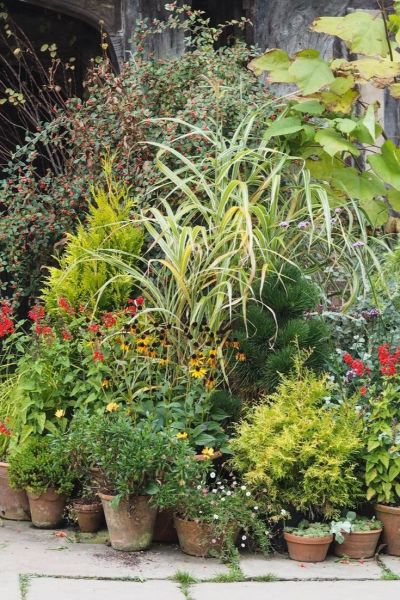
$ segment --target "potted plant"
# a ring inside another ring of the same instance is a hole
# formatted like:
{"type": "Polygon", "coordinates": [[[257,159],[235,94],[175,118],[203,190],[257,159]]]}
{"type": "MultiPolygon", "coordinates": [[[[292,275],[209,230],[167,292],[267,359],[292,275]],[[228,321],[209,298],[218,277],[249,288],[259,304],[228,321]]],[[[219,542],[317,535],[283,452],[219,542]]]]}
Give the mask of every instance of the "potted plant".
{"type": "Polygon", "coordinates": [[[140,420],[136,423],[128,416],[115,410],[107,414],[89,418],[87,437],[92,463],[98,470],[103,486],[99,493],[103,506],[111,543],[114,549],[125,551],[136,551],[148,549],[152,541],[157,509],[152,501],[152,496],[157,494],[162,482],[163,475],[168,468],[174,453],[174,445],[179,444],[175,436],[163,431],[157,431],[154,422],[150,419],[140,420]]]}
{"type": "Polygon", "coordinates": [[[337,556],[341,557],[345,556],[354,559],[373,558],[382,530],[382,523],[378,520],[374,518],[358,517],[355,512],[349,511],[344,520],[331,523],[331,527],[330,532],[335,535],[335,540],[334,551],[337,556]]]}
{"type": "Polygon", "coordinates": [[[237,554],[236,543],[240,532],[242,532],[240,544],[245,547],[245,541],[252,538],[263,551],[269,551],[269,540],[265,526],[260,517],[261,509],[245,486],[240,484],[234,475],[219,475],[211,459],[198,461],[195,454],[186,441],[182,441],[181,445],[164,477],[163,484],[155,500],[159,508],[173,510],[176,529],[182,551],[190,555],[199,557],[216,556],[222,559],[231,558],[237,554]]]}
{"type": "Polygon", "coordinates": [[[20,447],[11,453],[9,470],[10,484],[16,489],[23,489],[27,491],[33,526],[41,528],[53,528],[60,524],[62,520],[67,497],[72,488],[72,480],[67,463],[59,448],[59,439],[48,436],[41,438],[31,437],[20,447]]]}
{"type": "MultiPolygon", "coordinates": [[[[258,499],[268,499],[270,510],[278,515],[287,509],[311,517],[313,521],[325,521],[339,515],[343,507],[355,504],[361,495],[361,484],[356,472],[363,446],[361,439],[362,423],[353,403],[349,401],[339,405],[327,404],[326,400],[330,395],[330,385],[327,375],[318,375],[303,367],[304,355],[297,356],[294,373],[283,377],[277,391],[252,410],[246,419],[239,423],[236,433],[231,442],[232,466],[237,469],[258,499]]],[[[318,545],[329,544],[331,539],[329,529],[311,522],[306,532],[301,532],[301,537],[306,539],[305,545],[310,545],[315,525],[318,531],[318,545]]],[[[309,554],[307,549],[302,560],[307,561],[309,554]]],[[[292,536],[294,531],[286,531],[292,536]]]]}
{"type": "Polygon", "coordinates": [[[306,520],[302,520],[297,527],[286,527],[284,533],[284,538],[287,543],[289,555],[291,559],[301,562],[321,562],[325,560],[329,547],[333,540],[333,536],[331,532],[328,524],[318,522],[310,523],[306,520]]]}

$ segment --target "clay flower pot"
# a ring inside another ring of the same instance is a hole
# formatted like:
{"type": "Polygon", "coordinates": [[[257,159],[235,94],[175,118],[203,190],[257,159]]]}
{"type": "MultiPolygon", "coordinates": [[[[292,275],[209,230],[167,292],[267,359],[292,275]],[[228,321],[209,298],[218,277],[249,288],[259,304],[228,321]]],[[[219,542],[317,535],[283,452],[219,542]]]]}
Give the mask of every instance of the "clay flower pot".
{"type": "Polygon", "coordinates": [[[373,557],[382,531],[382,529],[366,531],[359,532],[343,533],[344,541],[342,544],[335,542],[334,551],[335,555],[339,557],[345,556],[352,559],[360,559],[373,557]]]}
{"type": "Polygon", "coordinates": [[[153,539],[155,542],[170,543],[177,543],[178,541],[177,533],[175,528],[173,512],[168,510],[163,510],[158,512],[155,524],[154,535],[153,539]]]}
{"type": "Polygon", "coordinates": [[[49,488],[46,492],[41,494],[33,493],[28,491],[28,496],[33,525],[36,527],[45,529],[50,528],[56,528],[62,521],[66,503],[66,498],[56,492],[53,488],[49,488]]]}
{"type": "Polygon", "coordinates": [[[333,535],[329,535],[321,537],[313,537],[299,536],[288,532],[284,532],[284,538],[287,542],[289,555],[291,559],[300,562],[321,562],[325,560],[329,547],[333,539],[333,535]]]}
{"type": "Polygon", "coordinates": [[[110,537],[111,544],[114,549],[124,551],[138,551],[147,549],[152,544],[155,522],[157,514],[157,509],[153,508],[149,505],[150,500],[150,496],[133,496],[120,502],[118,506],[113,506],[112,503],[115,497],[101,493],[98,493],[103,505],[106,522],[110,537]]]}
{"type": "Polygon", "coordinates": [[[0,462],[0,518],[19,521],[30,521],[30,513],[28,497],[25,491],[12,489],[9,485],[8,478],[8,463],[0,462]]]}
{"type": "Polygon", "coordinates": [[[383,542],[386,546],[386,552],[391,555],[400,556],[400,507],[394,507],[378,504],[375,508],[377,518],[384,524],[383,533],[383,542]]]}
{"type": "MultiPolygon", "coordinates": [[[[208,523],[200,523],[183,519],[175,516],[174,520],[180,547],[183,552],[192,556],[201,557],[210,556],[212,550],[217,551],[221,549],[222,544],[220,539],[216,538],[213,526],[208,523]]],[[[231,531],[227,532],[227,535],[232,535],[235,543],[239,532],[235,526],[231,531]]]]}
{"type": "Polygon", "coordinates": [[[78,521],[79,526],[81,533],[95,533],[101,528],[104,522],[104,513],[101,501],[86,501],[81,499],[73,502],[73,509],[78,521]]]}

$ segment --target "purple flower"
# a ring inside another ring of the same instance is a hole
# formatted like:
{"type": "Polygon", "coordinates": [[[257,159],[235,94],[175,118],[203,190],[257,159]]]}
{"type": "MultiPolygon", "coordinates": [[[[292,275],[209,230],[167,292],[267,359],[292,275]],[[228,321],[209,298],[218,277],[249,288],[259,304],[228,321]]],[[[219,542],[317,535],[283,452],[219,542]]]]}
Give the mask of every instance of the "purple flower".
{"type": "Polygon", "coordinates": [[[359,240],[355,242],[351,245],[355,248],[361,247],[365,246],[365,243],[363,241],[359,240]]]}
{"type": "Polygon", "coordinates": [[[279,223],[279,225],[281,228],[285,228],[285,229],[289,227],[289,222],[287,221],[283,221],[279,223]]]}
{"type": "Polygon", "coordinates": [[[336,214],[340,214],[342,212],[342,208],[338,207],[336,209],[335,207],[335,212],[336,214]]]}
{"type": "Polygon", "coordinates": [[[310,224],[310,222],[308,221],[302,221],[298,223],[298,228],[301,229],[306,229],[310,224]]]}

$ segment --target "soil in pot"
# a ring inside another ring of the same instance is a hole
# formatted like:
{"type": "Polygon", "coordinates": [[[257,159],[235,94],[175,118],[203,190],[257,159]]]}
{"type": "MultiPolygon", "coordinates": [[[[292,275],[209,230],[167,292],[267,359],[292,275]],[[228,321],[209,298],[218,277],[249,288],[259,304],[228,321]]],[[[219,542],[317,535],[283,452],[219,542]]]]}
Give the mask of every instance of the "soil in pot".
{"type": "Polygon", "coordinates": [[[73,509],[78,521],[79,526],[81,533],[95,533],[100,529],[104,523],[104,510],[101,501],[92,500],[78,499],[73,502],[73,509]]]}
{"type": "Polygon", "coordinates": [[[345,556],[352,559],[364,559],[373,557],[382,531],[382,529],[366,531],[357,532],[343,533],[344,541],[341,545],[336,541],[334,547],[334,552],[336,556],[341,557],[345,556]]]}
{"type": "Polygon", "coordinates": [[[400,507],[394,507],[378,504],[375,508],[377,517],[383,524],[383,531],[382,542],[386,545],[385,550],[389,555],[400,556],[400,507]]]}
{"type": "MultiPolygon", "coordinates": [[[[185,520],[175,516],[174,520],[180,547],[183,552],[192,556],[201,557],[211,556],[213,552],[221,550],[221,540],[215,538],[214,530],[211,524],[185,520]]],[[[235,543],[238,536],[239,531],[235,528],[227,534],[232,535],[235,543]]]]}
{"type": "Polygon", "coordinates": [[[174,517],[172,511],[159,511],[156,519],[154,532],[154,536],[153,538],[155,542],[168,543],[178,543],[178,538],[174,523],[174,517]]]}
{"type": "Polygon", "coordinates": [[[113,501],[116,497],[100,493],[99,495],[103,505],[106,522],[110,537],[111,544],[114,549],[124,551],[138,551],[148,549],[153,539],[154,527],[157,514],[157,509],[150,507],[150,496],[133,496],[120,502],[118,506],[114,506],[113,501]]]}
{"type": "Polygon", "coordinates": [[[8,463],[4,463],[0,462],[0,518],[19,521],[30,521],[30,513],[28,497],[25,491],[15,490],[10,487],[8,481],[8,463]]]}
{"type": "Polygon", "coordinates": [[[50,528],[56,528],[62,522],[66,503],[66,498],[56,492],[53,488],[49,488],[45,493],[40,494],[28,492],[28,496],[32,520],[33,525],[36,527],[45,529],[50,528]]]}
{"type": "Polygon", "coordinates": [[[287,542],[289,555],[291,559],[300,562],[321,562],[325,560],[329,547],[333,540],[333,535],[329,535],[321,537],[313,537],[299,536],[288,532],[284,532],[284,538],[287,542]]]}

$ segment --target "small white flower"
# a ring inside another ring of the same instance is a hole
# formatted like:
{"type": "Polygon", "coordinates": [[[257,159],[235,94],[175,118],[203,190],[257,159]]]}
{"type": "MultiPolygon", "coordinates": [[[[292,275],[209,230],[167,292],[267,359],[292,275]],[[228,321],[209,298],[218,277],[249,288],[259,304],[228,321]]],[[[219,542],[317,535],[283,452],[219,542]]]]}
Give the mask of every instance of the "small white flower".
{"type": "Polygon", "coordinates": [[[232,492],[228,490],[226,493],[227,496],[231,496],[232,494],[232,492]]]}
{"type": "Polygon", "coordinates": [[[201,490],[202,488],[201,484],[200,486],[199,484],[197,487],[197,490],[201,490]]]}
{"type": "Polygon", "coordinates": [[[257,511],[258,511],[259,507],[258,506],[254,506],[254,510],[257,511]]]}
{"type": "Polygon", "coordinates": [[[216,539],[212,539],[212,543],[215,544],[217,543],[217,540],[216,539]]]}
{"type": "Polygon", "coordinates": [[[245,548],[245,544],[243,543],[241,543],[241,547],[244,548],[245,548]]]}
{"type": "Polygon", "coordinates": [[[216,514],[214,514],[213,517],[216,521],[217,520],[219,519],[219,516],[216,514]]]}
{"type": "Polygon", "coordinates": [[[247,537],[246,535],[243,535],[241,539],[244,541],[248,538],[247,537]]]}
{"type": "Polygon", "coordinates": [[[217,489],[213,489],[212,492],[213,493],[215,494],[219,491],[217,489]]]}
{"type": "Polygon", "coordinates": [[[215,478],[216,476],[215,472],[211,472],[210,475],[211,478],[215,478]]]}
{"type": "Polygon", "coordinates": [[[246,486],[244,485],[242,485],[241,488],[241,490],[245,491],[246,490],[246,486]]]}
{"type": "Polygon", "coordinates": [[[252,496],[251,495],[251,494],[248,490],[246,493],[247,498],[248,497],[252,496]]]}

